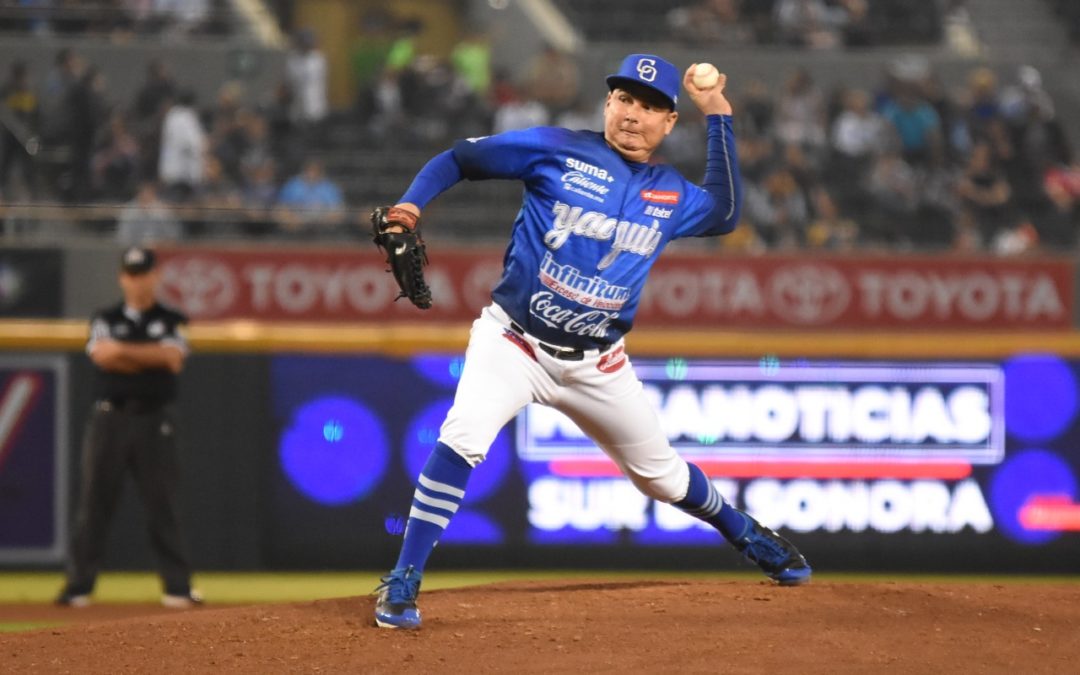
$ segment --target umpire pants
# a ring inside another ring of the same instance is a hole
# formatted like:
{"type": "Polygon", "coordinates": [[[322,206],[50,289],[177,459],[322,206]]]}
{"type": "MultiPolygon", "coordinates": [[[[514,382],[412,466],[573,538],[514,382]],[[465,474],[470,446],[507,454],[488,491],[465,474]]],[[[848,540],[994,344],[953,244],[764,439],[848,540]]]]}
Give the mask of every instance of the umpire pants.
{"type": "Polygon", "coordinates": [[[72,594],[89,594],[93,589],[103,559],[109,526],[121,496],[125,475],[130,469],[146,511],[151,543],[158,563],[166,594],[187,595],[190,591],[190,567],[180,527],[178,491],[179,469],[174,407],[168,406],[146,409],[137,405],[98,401],[94,406],[83,438],[81,487],[68,571],[67,590],[72,594]]]}

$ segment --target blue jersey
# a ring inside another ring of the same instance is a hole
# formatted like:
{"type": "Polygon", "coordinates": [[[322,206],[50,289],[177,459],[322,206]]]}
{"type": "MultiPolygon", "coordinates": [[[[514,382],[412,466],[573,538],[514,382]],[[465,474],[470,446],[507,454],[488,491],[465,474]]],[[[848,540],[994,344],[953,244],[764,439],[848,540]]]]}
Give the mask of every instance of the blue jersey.
{"type": "MultiPolygon", "coordinates": [[[[681,237],[721,234],[731,231],[738,216],[739,188],[729,117],[710,116],[709,168],[704,188],[691,183],[670,166],[629,162],[607,145],[601,133],[542,127],[456,142],[451,153],[462,177],[469,179],[517,179],[525,184],[523,204],[514,222],[511,241],[504,257],[504,273],[491,296],[527,332],[545,342],[572,348],[590,348],[615,342],[631,329],[649,269],[668,242],[681,237]]],[[[416,181],[402,201],[423,200],[428,196],[416,181]]]]}

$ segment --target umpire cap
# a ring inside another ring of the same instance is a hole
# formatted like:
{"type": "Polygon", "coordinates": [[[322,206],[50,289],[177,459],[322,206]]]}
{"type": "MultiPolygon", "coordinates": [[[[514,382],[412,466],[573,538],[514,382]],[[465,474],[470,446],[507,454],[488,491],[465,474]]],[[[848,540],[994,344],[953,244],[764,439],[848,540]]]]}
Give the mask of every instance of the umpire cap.
{"type": "Polygon", "coordinates": [[[132,246],[125,250],[121,258],[121,270],[125,273],[135,275],[143,274],[153,269],[156,263],[156,257],[152,249],[139,246],[132,246]]]}
{"type": "Polygon", "coordinates": [[[681,79],[679,71],[673,64],[657,56],[648,54],[631,54],[624,59],[617,73],[609,75],[606,80],[610,90],[627,83],[632,83],[644,86],[657,92],[669,103],[673,111],[676,107],[681,79]]]}

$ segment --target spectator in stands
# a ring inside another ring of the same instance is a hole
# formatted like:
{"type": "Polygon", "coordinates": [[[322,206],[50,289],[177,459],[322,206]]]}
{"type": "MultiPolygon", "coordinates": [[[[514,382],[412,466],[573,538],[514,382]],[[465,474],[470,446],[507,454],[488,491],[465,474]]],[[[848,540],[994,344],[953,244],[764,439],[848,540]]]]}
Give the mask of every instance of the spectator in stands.
{"type": "Polygon", "coordinates": [[[1002,119],[998,98],[999,94],[997,82],[997,77],[993,71],[984,67],[975,69],[969,74],[966,95],[967,102],[964,111],[963,116],[968,135],[973,143],[989,140],[991,126],[1002,119]]]}
{"type": "Polygon", "coordinates": [[[511,130],[529,128],[535,126],[542,126],[548,124],[550,118],[548,108],[535,99],[527,98],[516,92],[504,103],[497,108],[494,115],[492,133],[496,134],[511,130]]]}
{"type": "Polygon", "coordinates": [[[666,22],[673,37],[696,46],[743,45],[754,43],[754,34],[751,26],[741,21],[739,4],[734,0],[701,0],[693,4],[679,7],[669,11],[666,16],[666,22]]]}
{"type": "Polygon", "coordinates": [[[121,209],[117,224],[117,240],[124,245],[136,245],[167,241],[175,241],[181,239],[183,233],[181,224],[168,205],[160,200],[155,183],[145,180],[140,186],[135,199],[121,209]]]}
{"type": "Polygon", "coordinates": [[[839,157],[845,160],[844,164],[855,171],[866,168],[874,155],[884,150],[889,139],[885,120],[871,109],[870,95],[865,91],[858,88],[846,92],[843,97],[843,109],[834,122],[831,135],[832,147],[839,157]]]}
{"type": "Polygon", "coordinates": [[[106,126],[109,115],[108,105],[106,97],[104,76],[95,66],[86,69],[82,76],[69,92],[69,102],[72,117],[70,179],[69,189],[64,190],[68,200],[79,203],[88,201],[92,195],[91,162],[99,129],[106,126]]]}
{"type": "Polygon", "coordinates": [[[247,183],[250,179],[252,172],[267,163],[274,164],[274,155],[269,138],[269,127],[266,119],[258,113],[249,111],[244,117],[243,125],[244,141],[244,147],[239,159],[240,174],[237,180],[242,185],[247,183]]]}
{"type": "Polygon", "coordinates": [[[131,128],[139,143],[140,149],[140,171],[142,178],[151,180],[157,179],[158,165],[161,152],[161,137],[164,117],[169,107],[177,94],[177,84],[164,62],[155,59],[148,64],[144,80],[136,94],[130,121],[131,128]]]}
{"type": "Polygon", "coordinates": [[[798,68],[788,79],[778,100],[775,121],[777,138],[784,144],[796,144],[813,153],[822,152],[826,146],[826,117],[823,97],[806,69],[798,68]]]}
{"type": "Polygon", "coordinates": [[[465,37],[454,47],[450,55],[450,62],[454,70],[467,86],[470,94],[480,101],[486,101],[491,87],[492,74],[491,61],[491,44],[486,32],[476,29],[472,29],[466,33],[465,37]]]}
{"type": "Polygon", "coordinates": [[[138,142],[128,128],[124,115],[119,112],[113,112],[110,118],[109,126],[92,159],[91,166],[94,190],[97,198],[109,201],[129,201],[134,195],[139,176],[140,152],[138,142]]]}
{"type": "Polygon", "coordinates": [[[874,38],[874,32],[870,21],[869,0],[836,0],[836,7],[838,26],[842,36],[842,43],[848,47],[864,47],[872,45],[874,38]]]}
{"type": "Polygon", "coordinates": [[[84,61],[67,48],[57,51],[52,68],[46,77],[39,98],[41,146],[58,157],[63,157],[50,166],[47,179],[51,187],[59,193],[65,185],[70,193],[71,183],[71,153],[76,131],[71,99],[71,94],[85,71],[84,61]]]}
{"type": "Polygon", "coordinates": [[[343,222],[345,205],[341,190],[335,183],[326,177],[323,163],[317,159],[309,159],[305,163],[301,173],[287,181],[279,193],[277,214],[282,230],[289,233],[314,233],[325,231],[343,222]]]}
{"type": "Polygon", "coordinates": [[[810,215],[809,209],[804,196],[791,172],[782,167],[773,171],[761,184],[749,184],[746,189],[745,208],[744,212],[747,219],[754,225],[756,230],[771,248],[791,249],[798,246],[803,239],[810,215]]]}
{"type": "Polygon", "coordinates": [[[148,120],[159,120],[163,112],[163,105],[172,99],[176,93],[176,83],[165,63],[159,59],[152,59],[147,66],[145,78],[136,95],[132,111],[135,117],[136,122],[142,123],[148,120]]]}
{"type": "Polygon", "coordinates": [[[759,136],[772,133],[774,125],[775,104],[765,83],[759,79],[749,80],[738,101],[739,116],[735,121],[739,139],[748,136],[759,136]]]}
{"type": "Polygon", "coordinates": [[[326,58],[318,47],[315,33],[310,29],[303,29],[294,34],[293,45],[286,59],[286,80],[294,94],[293,105],[293,117],[303,127],[311,129],[317,127],[328,114],[327,83],[328,72],[326,58]]]}
{"type": "Polygon", "coordinates": [[[375,108],[374,93],[375,87],[386,65],[388,56],[394,43],[393,28],[396,20],[392,13],[382,8],[373,8],[366,11],[361,19],[358,34],[350,49],[349,59],[357,95],[356,108],[360,124],[366,125],[370,120],[375,108]]]}
{"type": "Polygon", "coordinates": [[[153,0],[155,15],[165,26],[167,32],[174,35],[181,35],[200,31],[210,17],[210,0],[153,0]]]}
{"type": "Polygon", "coordinates": [[[920,166],[930,163],[939,163],[943,158],[943,154],[940,119],[932,106],[921,97],[919,85],[913,82],[900,82],[896,89],[896,100],[885,105],[881,114],[891,124],[899,139],[903,158],[907,163],[920,166]]]}
{"type": "Polygon", "coordinates": [[[532,58],[526,68],[521,89],[528,92],[532,99],[544,105],[551,114],[557,114],[573,106],[580,93],[580,71],[572,56],[551,45],[545,45],[541,52],[532,58]]]}
{"type": "Polygon", "coordinates": [[[818,189],[813,194],[814,216],[807,227],[806,234],[806,244],[811,248],[848,251],[853,249],[857,242],[859,234],[859,227],[855,221],[842,215],[828,191],[824,189],[818,189]]]}
{"type": "Polygon", "coordinates": [[[833,48],[839,46],[840,40],[836,25],[840,22],[840,14],[831,10],[824,0],[777,0],[774,6],[774,17],[780,39],[786,44],[817,49],[833,48]]]}
{"type": "Polygon", "coordinates": [[[741,172],[746,183],[758,183],[764,180],[777,164],[775,143],[769,135],[748,135],[737,137],[737,151],[741,172]]]}
{"type": "Polygon", "coordinates": [[[206,159],[204,170],[204,179],[200,185],[196,197],[197,203],[201,208],[216,212],[208,215],[211,222],[219,222],[223,219],[227,219],[228,215],[221,212],[241,208],[243,204],[243,193],[239,188],[230,178],[220,161],[215,157],[211,156],[206,159]]]}
{"type": "Polygon", "coordinates": [[[195,94],[187,89],[181,91],[169,107],[163,122],[161,148],[158,170],[159,179],[165,187],[169,199],[176,201],[187,201],[203,181],[205,157],[208,150],[207,137],[195,107],[195,94]]]}
{"type": "Polygon", "coordinates": [[[866,182],[866,190],[873,200],[865,218],[866,236],[877,243],[907,243],[911,241],[910,230],[920,204],[918,175],[914,168],[895,150],[889,149],[877,157],[866,182]]]}
{"type": "Polygon", "coordinates": [[[221,163],[230,179],[236,182],[242,181],[241,159],[248,146],[248,118],[252,115],[242,104],[242,89],[237,82],[227,82],[219,88],[216,105],[210,117],[210,128],[209,141],[211,152],[221,163]]]}
{"type": "Polygon", "coordinates": [[[297,132],[298,127],[291,117],[293,94],[287,82],[281,81],[274,87],[271,97],[261,107],[262,116],[266,120],[270,149],[276,163],[290,174],[293,168],[298,168],[301,163],[299,159],[303,150],[303,145],[297,132]]]}
{"type": "Polygon", "coordinates": [[[1015,82],[1003,88],[999,98],[999,103],[1002,114],[1010,123],[1024,120],[1029,114],[1032,108],[1039,110],[1044,117],[1051,118],[1055,117],[1055,106],[1052,98],[1043,86],[1041,73],[1035,67],[1028,65],[1020,65],[1017,70],[1017,78],[1015,82]]]}
{"type": "Polygon", "coordinates": [[[10,200],[13,191],[9,189],[9,180],[17,167],[25,195],[32,198],[36,193],[37,184],[34,160],[30,150],[37,150],[38,98],[31,84],[27,63],[15,60],[11,65],[8,79],[0,88],[0,195],[10,200]]]}
{"type": "Polygon", "coordinates": [[[1072,165],[1056,165],[1049,168],[1044,175],[1044,191],[1053,207],[1052,213],[1047,214],[1044,226],[1039,229],[1043,241],[1060,249],[1069,249],[1076,246],[1078,231],[1080,227],[1080,166],[1072,165]]]}
{"type": "Polygon", "coordinates": [[[962,208],[971,214],[980,234],[980,240],[985,248],[992,247],[996,238],[1016,224],[1016,215],[1012,207],[1012,189],[1000,170],[994,166],[991,146],[985,142],[978,142],[973,148],[966,168],[958,183],[957,188],[962,208]]]}

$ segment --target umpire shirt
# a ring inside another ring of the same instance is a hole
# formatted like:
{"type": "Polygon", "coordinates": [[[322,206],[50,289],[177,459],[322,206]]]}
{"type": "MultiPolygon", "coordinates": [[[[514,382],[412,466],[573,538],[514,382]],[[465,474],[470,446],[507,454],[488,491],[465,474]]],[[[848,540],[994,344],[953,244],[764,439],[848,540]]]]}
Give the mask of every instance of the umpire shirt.
{"type": "MultiPolygon", "coordinates": [[[[187,343],[179,328],[189,321],[184,314],[158,303],[143,312],[136,311],[122,303],[99,311],[92,318],[89,340],[85,351],[90,354],[98,340],[111,339],[122,342],[172,344],[187,354],[188,349],[187,343]]],[[[96,389],[96,399],[110,401],[119,406],[130,405],[151,409],[162,406],[174,400],[177,393],[177,375],[166,368],[148,369],[133,373],[120,373],[97,368],[96,389]]]]}

